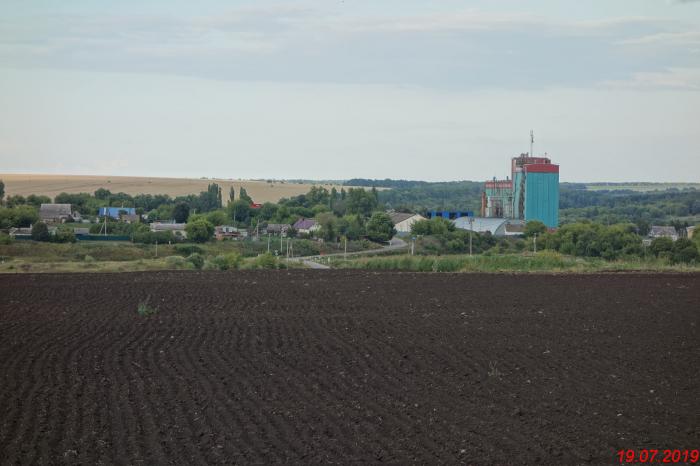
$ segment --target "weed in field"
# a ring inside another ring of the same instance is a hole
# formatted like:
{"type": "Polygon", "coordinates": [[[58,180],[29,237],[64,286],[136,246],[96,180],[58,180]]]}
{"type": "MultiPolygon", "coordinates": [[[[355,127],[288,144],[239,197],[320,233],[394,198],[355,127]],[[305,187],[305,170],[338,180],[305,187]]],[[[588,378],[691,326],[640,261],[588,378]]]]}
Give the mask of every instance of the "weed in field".
{"type": "Polygon", "coordinates": [[[138,315],[142,317],[147,317],[156,314],[158,311],[158,309],[149,305],[148,302],[150,297],[145,300],[139,303],[137,310],[138,315]]]}
{"type": "Polygon", "coordinates": [[[497,362],[495,361],[489,361],[489,367],[488,376],[491,377],[499,377],[503,374],[498,370],[497,366],[497,362]]]}

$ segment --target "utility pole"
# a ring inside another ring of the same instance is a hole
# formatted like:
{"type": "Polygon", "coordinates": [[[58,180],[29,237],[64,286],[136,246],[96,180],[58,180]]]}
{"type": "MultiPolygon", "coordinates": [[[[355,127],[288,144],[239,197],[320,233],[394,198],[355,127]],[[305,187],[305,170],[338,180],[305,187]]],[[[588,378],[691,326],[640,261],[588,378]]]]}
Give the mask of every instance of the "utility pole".
{"type": "Polygon", "coordinates": [[[537,233],[535,233],[534,236],[534,253],[538,252],[537,251],[537,233]]]}
{"type": "Polygon", "coordinates": [[[268,236],[267,249],[268,254],[270,251],[270,234],[268,231],[268,236]]]}
{"type": "Polygon", "coordinates": [[[471,257],[473,252],[472,247],[473,225],[473,217],[470,216],[469,219],[470,228],[469,233],[469,254],[471,257]]]}
{"type": "Polygon", "coordinates": [[[157,259],[158,255],[158,242],[156,238],[155,245],[155,256],[157,259]]]}
{"type": "Polygon", "coordinates": [[[415,244],[416,236],[412,237],[411,246],[411,256],[415,255],[414,254],[415,248],[415,244]]]}
{"type": "Polygon", "coordinates": [[[344,239],[344,260],[347,261],[347,236],[345,236],[344,239]]]}

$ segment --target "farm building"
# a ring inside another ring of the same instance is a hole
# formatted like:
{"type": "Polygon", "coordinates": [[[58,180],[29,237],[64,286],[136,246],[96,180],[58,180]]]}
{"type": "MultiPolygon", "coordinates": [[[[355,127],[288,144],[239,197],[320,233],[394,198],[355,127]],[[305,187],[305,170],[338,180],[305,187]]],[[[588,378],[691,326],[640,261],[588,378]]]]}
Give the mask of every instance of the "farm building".
{"type": "Polygon", "coordinates": [[[240,229],[234,226],[224,225],[220,225],[215,227],[215,237],[217,240],[232,239],[240,239],[244,238],[248,236],[248,232],[244,229],[240,229]]]}
{"type": "Polygon", "coordinates": [[[670,238],[674,241],[678,240],[678,235],[676,229],[672,226],[652,226],[649,232],[649,238],[653,239],[665,237],[670,238]]]}
{"type": "Polygon", "coordinates": [[[695,232],[696,226],[690,226],[686,228],[687,236],[688,239],[692,239],[695,232]]]}
{"type": "Polygon", "coordinates": [[[288,224],[268,224],[265,231],[269,234],[277,235],[286,236],[288,231],[292,226],[288,224]]]}
{"type": "Polygon", "coordinates": [[[426,218],[419,214],[407,213],[394,212],[389,214],[390,217],[398,234],[407,234],[411,232],[411,228],[414,223],[421,220],[426,220],[426,218]]]}
{"type": "Polygon", "coordinates": [[[98,217],[104,217],[106,216],[113,219],[118,220],[120,219],[121,215],[135,215],[136,213],[135,208],[127,207],[100,207],[98,213],[98,217]]]}
{"type": "Polygon", "coordinates": [[[49,223],[62,223],[71,220],[79,220],[80,216],[77,212],[73,213],[71,204],[41,204],[39,212],[39,216],[40,220],[49,223]]]}
{"type": "Polygon", "coordinates": [[[511,159],[511,176],[503,180],[493,179],[485,182],[485,188],[482,194],[481,203],[481,217],[498,218],[522,220],[526,222],[533,220],[541,221],[549,228],[557,228],[559,223],[559,165],[553,164],[549,157],[534,157],[529,153],[525,153],[511,159]]]}
{"type": "Polygon", "coordinates": [[[473,231],[479,233],[489,233],[494,236],[515,236],[523,234],[524,226],[525,221],[511,219],[480,217],[463,217],[453,220],[456,228],[473,231]]]}
{"type": "Polygon", "coordinates": [[[316,231],[320,229],[320,226],[315,220],[302,218],[297,221],[293,226],[296,231],[301,234],[311,234],[316,231]]]}
{"type": "Polygon", "coordinates": [[[184,239],[187,238],[187,234],[185,230],[186,224],[184,223],[167,223],[155,222],[150,224],[150,232],[156,232],[171,231],[174,235],[184,239]]]}

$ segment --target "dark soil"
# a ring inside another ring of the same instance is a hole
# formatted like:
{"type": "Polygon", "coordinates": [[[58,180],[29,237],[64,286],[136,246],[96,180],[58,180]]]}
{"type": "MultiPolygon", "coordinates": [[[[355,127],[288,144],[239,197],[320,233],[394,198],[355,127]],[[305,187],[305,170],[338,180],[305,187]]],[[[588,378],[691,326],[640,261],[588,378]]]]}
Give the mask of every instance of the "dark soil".
{"type": "Polygon", "coordinates": [[[700,275],[503,275],[380,273],[357,271],[255,271],[244,272],[0,275],[0,464],[167,464],[332,463],[615,464],[617,449],[683,449],[700,447],[700,275]],[[140,317],[136,308],[146,299],[157,313],[140,317]]]}

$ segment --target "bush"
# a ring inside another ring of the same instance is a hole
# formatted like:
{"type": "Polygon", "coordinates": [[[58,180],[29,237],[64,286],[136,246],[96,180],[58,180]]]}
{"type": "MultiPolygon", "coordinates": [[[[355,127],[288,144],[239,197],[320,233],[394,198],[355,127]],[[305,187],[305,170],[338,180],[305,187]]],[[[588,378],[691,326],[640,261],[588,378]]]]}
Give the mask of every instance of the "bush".
{"type": "Polygon", "coordinates": [[[199,246],[191,244],[178,244],[174,246],[174,250],[176,254],[181,254],[184,258],[192,254],[204,254],[204,250],[199,246]]]}
{"type": "Polygon", "coordinates": [[[652,242],[650,246],[650,250],[655,256],[659,257],[662,252],[669,252],[673,250],[674,244],[672,239],[667,237],[661,237],[659,238],[655,238],[652,242]]]}
{"type": "Polygon", "coordinates": [[[42,241],[46,242],[51,240],[51,236],[47,225],[43,222],[38,222],[33,225],[32,229],[31,238],[36,241],[42,241]]]}
{"type": "Polygon", "coordinates": [[[219,255],[215,257],[209,262],[213,268],[220,270],[228,270],[232,269],[234,270],[239,268],[241,264],[242,260],[241,256],[234,252],[224,255],[219,255]]]}
{"type": "Polygon", "coordinates": [[[214,227],[211,223],[203,219],[201,219],[187,224],[185,228],[186,230],[188,239],[195,242],[199,243],[203,243],[211,240],[214,233],[214,227]]]}
{"type": "Polygon", "coordinates": [[[191,268],[192,266],[191,262],[189,262],[184,258],[180,256],[169,256],[165,258],[165,260],[167,265],[172,268],[180,269],[191,268]]]}
{"type": "Polygon", "coordinates": [[[382,212],[378,212],[373,215],[367,223],[366,228],[367,235],[370,240],[377,242],[385,242],[390,240],[396,233],[393,223],[388,214],[382,212]]]}
{"type": "Polygon", "coordinates": [[[58,227],[56,232],[54,236],[54,241],[60,243],[76,243],[76,237],[73,229],[64,225],[58,227]]]}
{"type": "Polygon", "coordinates": [[[273,269],[284,268],[284,266],[278,259],[278,258],[270,253],[265,253],[256,257],[252,265],[252,268],[261,269],[273,269]]]}
{"type": "Polygon", "coordinates": [[[200,269],[204,266],[205,261],[204,257],[201,254],[195,253],[187,257],[187,261],[191,263],[196,269],[200,269]]]}
{"type": "Polygon", "coordinates": [[[90,263],[95,262],[95,258],[89,255],[85,255],[83,259],[84,262],[86,262],[90,263]]]}
{"type": "Polygon", "coordinates": [[[689,263],[698,261],[700,258],[700,254],[695,244],[690,240],[685,238],[681,238],[674,243],[672,248],[671,259],[672,263],[689,263]]]}
{"type": "Polygon", "coordinates": [[[4,233],[0,232],[0,245],[8,245],[12,243],[14,239],[9,235],[4,233]]]}

